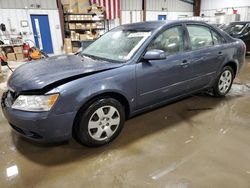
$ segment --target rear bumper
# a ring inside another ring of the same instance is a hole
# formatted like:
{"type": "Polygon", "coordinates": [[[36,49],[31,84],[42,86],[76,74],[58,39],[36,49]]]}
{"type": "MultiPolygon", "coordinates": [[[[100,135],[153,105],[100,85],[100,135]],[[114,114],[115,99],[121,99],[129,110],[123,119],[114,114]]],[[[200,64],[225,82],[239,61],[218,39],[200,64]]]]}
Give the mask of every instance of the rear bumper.
{"type": "Polygon", "coordinates": [[[72,135],[72,128],[75,115],[75,112],[64,113],[66,114],[52,115],[47,112],[29,112],[17,110],[7,107],[2,106],[3,112],[6,118],[13,129],[17,133],[22,136],[35,141],[45,143],[49,143],[65,141],[70,139],[72,135]]]}

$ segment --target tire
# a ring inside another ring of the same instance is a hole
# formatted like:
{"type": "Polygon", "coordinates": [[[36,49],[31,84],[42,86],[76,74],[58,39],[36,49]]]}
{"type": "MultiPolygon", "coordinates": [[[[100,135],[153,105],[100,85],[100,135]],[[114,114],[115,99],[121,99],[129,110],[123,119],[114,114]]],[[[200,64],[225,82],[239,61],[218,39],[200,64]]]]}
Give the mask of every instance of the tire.
{"type": "Polygon", "coordinates": [[[213,87],[213,93],[215,97],[223,97],[230,91],[235,75],[234,71],[233,70],[230,66],[224,66],[222,70],[215,83],[213,87]]]}
{"type": "Polygon", "coordinates": [[[118,136],[122,129],[125,121],[125,113],[124,108],[120,102],[115,99],[111,98],[102,98],[98,99],[89,105],[87,108],[80,111],[74,132],[74,136],[75,135],[78,142],[89,147],[96,147],[104,145],[114,140],[118,136]]]}

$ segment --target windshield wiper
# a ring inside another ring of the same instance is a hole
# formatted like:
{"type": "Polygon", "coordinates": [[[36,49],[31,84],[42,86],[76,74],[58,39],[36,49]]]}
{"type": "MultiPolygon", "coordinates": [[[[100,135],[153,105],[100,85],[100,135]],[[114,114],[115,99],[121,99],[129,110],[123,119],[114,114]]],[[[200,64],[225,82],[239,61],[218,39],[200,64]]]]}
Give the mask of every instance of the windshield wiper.
{"type": "Polygon", "coordinates": [[[82,57],[84,56],[90,58],[94,60],[100,60],[102,59],[95,56],[87,54],[86,54],[83,53],[79,55],[82,57]]]}

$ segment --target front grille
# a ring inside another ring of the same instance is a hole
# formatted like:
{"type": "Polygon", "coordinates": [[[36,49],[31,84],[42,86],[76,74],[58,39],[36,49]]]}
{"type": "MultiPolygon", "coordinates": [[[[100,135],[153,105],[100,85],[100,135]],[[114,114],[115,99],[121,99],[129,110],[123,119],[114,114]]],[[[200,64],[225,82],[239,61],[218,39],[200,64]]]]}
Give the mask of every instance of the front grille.
{"type": "Polygon", "coordinates": [[[2,99],[1,103],[3,107],[8,106],[6,107],[11,107],[16,99],[17,99],[18,95],[17,93],[9,90],[2,95],[2,99]]]}
{"type": "Polygon", "coordinates": [[[12,99],[14,102],[16,100],[18,96],[17,92],[14,92],[9,90],[8,92],[9,92],[12,99]]]}

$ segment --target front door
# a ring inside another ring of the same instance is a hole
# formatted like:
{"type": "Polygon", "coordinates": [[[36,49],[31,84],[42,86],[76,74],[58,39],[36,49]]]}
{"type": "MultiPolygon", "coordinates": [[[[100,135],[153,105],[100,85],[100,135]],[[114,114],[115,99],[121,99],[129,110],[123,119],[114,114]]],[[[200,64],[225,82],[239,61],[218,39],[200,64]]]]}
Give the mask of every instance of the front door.
{"type": "Polygon", "coordinates": [[[184,32],[182,26],[176,26],[166,30],[162,33],[151,43],[147,49],[148,50],[156,49],[165,51],[167,54],[167,58],[163,60],[154,60],[145,62],[141,62],[137,64],[136,70],[137,82],[137,108],[142,108],[177,96],[185,94],[189,89],[190,82],[192,78],[192,71],[189,65],[189,54],[186,52],[184,52],[184,32]]]}
{"type": "Polygon", "coordinates": [[[48,15],[31,15],[31,19],[33,31],[35,43],[38,48],[43,51],[49,54],[53,53],[53,50],[51,36],[50,28],[49,24],[48,15]]]}

